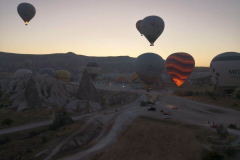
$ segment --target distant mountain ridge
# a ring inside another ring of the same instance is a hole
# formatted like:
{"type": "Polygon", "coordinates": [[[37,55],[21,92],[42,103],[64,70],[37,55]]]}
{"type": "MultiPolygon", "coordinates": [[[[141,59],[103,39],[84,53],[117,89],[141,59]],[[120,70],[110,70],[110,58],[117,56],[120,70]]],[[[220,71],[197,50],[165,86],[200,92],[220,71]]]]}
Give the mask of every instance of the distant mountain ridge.
{"type": "MultiPolygon", "coordinates": [[[[49,67],[54,69],[57,70],[66,70],[70,71],[72,75],[78,74],[80,73],[79,68],[81,66],[85,66],[88,62],[93,61],[97,62],[101,65],[102,69],[102,73],[131,73],[135,72],[134,67],[135,58],[127,56],[123,56],[95,57],[91,57],[83,55],[78,55],[72,52],[64,53],[42,54],[43,55],[29,54],[20,54],[14,53],[0,52],[0,72],[14,72],[18,69],[22,68],[26,68],[24,65],[24,60],[29,59],[31,60],[33,64],[32,65],[30,69],[34,72],[38,72],[41,68],[45,68],[49,67]]],[[[195,67],[194,71],[209,71],[209,67],[195,67]]]]}
{"type": "Polygon", "coordinates": [[[41,55],[25,54],[10,53],[4,52],[0,52],[0,72],[14,72],[18,69],[22,68],[26,68],[24,65],[24,61],[25,59],[29,59],[32,61],[32,65],[30,69],[34,72],[38,72],[41,68],[49,67],[58,70],[66,69],[67,70],[74,74],[80,73],[79,72],[79,67],[81,66],[85,66],[88,62],[93,61],[98,62],[101,66],[103,70],[104,73],[113,72],[117,73],[119,72],[130,73],[134,72],[134,63],[136,58],[128,57],[130,56],[104,57],[91,57],[82,55],[78,55],[72,52],[64,53],[45,54],[41,55]]]}

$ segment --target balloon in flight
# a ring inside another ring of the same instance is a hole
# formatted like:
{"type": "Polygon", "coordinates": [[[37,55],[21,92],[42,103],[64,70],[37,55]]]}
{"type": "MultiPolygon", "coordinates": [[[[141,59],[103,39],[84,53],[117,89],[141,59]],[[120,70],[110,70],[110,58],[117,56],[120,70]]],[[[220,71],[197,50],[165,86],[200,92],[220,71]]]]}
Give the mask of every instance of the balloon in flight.
{"type": "Polygon", "coordinates": [[[211,62],[210,66],[212,77],[212,82],[215,84],[219,83],[217,84],[227,93],[225,94],[230,94],[235,91],[234,90],[240,86],[240,53],[234,52],[225,52],[214,57],[211,62]]]}
{"type": "Polygon", "coordinates": [[[61,80],[63,82],[69,82],[69,81],[71,77],[70,71],[69,73],[67,70],[58,70],[57,72],[56,70],[56,74],[55,78],[61,80]]]}
{"type": "Polygon", "coordinates": [[[115,82],[120,83],[122,83],[127,82],[127,78],[126,77],[122,75],[118,75],[115,79],[115,82]]]}
{"type": "Polygon", "coordinates": [[[140,28],[141,32],[146,38],[150,43],[150,46],[154,46],[154,43],[157,39],[162,33],[164,29],[165,25],[165,24],[162,18],[161,18],[157,16],[149,16],[147,17],[142,20],[140,28]]]}
{"type": "Polygon", "coordinates": [[[168,73],[171,77],[178,87],[180,87],[189,76],[194,69],[195,65],[195,63],[194,59],[191,55],[187,53],[179,52],[180,53],[176,53],[172,54],[166,59],[165,66],[168,73]]]}
{"type": "Polygon", "coordinates": [[[141,82],[141,81],[136,73],[134,73],[130,75],[130,80],[133,82],[141,82]]]}
{"type": "Polygon", "coordinates": [[[43,74],[47,74],[52,77],[55,77],[56,73],[54,69],[50,68],[42,68],[38,73],[38,74],[43,75],[43,74]]]}
{"type": "Polygon", "coordinates": [[[137,21],[136,26],[137,29],[140,33],[142,37],[142,35],[141,28],[140,28],[142,20],[138,20],[140,21],[137,21]]]}
{"type": "Polygon", "coordinates": [[[90,75],[90,76],[92,79],[93,80],[97,77],[100,72],[101,68],[99,64],[96,62],[89,62],[86,66],[86,68],[88,72],[90,75]]]}
{"type": "Polygon", "coordinates": [[[28,25],[29,21],[35,16],[36,12],[35,8],[32,4],[26,3],[22,3],[18,5],[17,10],[19,15],[23,20],[25,23],[25,25],[28,25]]]}
{"type": "Polygon", "coordinates": [[[155,82],[156,82],[158,78],[162,73],[164,69],[164,61],[161,56],[158,55],[154,53],[144,53],[137,57],[137,58],[135,62],[135,70],[137,74],[141,81],[145,83],[147,91],[148,90],[150,90],[155,82]]]}
{"type": "Polygon", "coordinates": [[[32,65],[32,61],[30,59],[26,59],[25,61],[24,59],[24,65],[28,68],[32,65]]]}
{"type": "Polygon", "coordinates": [[[14,77],[17,78],[22,77],[30,75],[32,75],[32,71],[28,69],[19,69],[15,72],[14,77]]]}

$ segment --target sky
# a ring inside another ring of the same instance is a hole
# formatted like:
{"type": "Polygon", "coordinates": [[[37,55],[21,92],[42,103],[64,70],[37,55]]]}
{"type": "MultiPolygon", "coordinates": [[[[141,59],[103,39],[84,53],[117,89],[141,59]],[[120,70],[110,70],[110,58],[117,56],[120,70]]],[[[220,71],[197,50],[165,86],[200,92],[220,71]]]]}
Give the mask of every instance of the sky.
{"type": "Polygon", "coordinates": [[[148,52],[156,53],[165,59],[172,53],[181,52],[185,52],[190,54],[194,57],[196,66],[203,66],[208,67],[212,59],[218,54],[230,51],[240,52],[240,0],[24,0],[0,0],[0,51],[6,52],[26,54],[44,54],[73,52],[80,55],[93,56],[124,56],[137,57],[141,54],[148,52]],[[151,15],[156,15],[162,18],[165,23],[165,28],[162,34],[156,41],[152,47],[145,37],[140,35],[136,28],[136,21],[151,15]],[[36,14],[27,27],[17,12],[17,6],[23,2],[30,3],[36,7],[36,14]]]}

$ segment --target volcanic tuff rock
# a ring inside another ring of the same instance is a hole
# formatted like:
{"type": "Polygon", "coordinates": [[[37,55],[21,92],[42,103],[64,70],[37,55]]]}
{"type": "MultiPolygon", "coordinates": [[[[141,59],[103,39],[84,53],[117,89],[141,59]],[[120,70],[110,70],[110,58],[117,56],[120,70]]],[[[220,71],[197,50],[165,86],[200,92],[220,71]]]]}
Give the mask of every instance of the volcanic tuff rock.
{"type": "Polygon", "coordinates": [[[87,70],[85,69],[83,72],[80,84],[78,89],[77,92],[76,96],[81,100],[87,100],[95,102],[99,102],[99,96],[97,91],[91,80],[90,76],[87,70]]]}
{"type": "MultiPolygon", "coordinates": [[[[40,87],[39,83],[36,83],[34,79],[32,78],[34,77],[30,77],[30,78],[26,87],[25,92],[25,101],[24,101],[27,105],[28,108],[32,108],[36,109],[37,108],[42,108],[43,106],[43,104],[40,97],[41,93],[40,92],[40,87]]],[[[20,106],[19,108],[21,108],[20,106]]]]}

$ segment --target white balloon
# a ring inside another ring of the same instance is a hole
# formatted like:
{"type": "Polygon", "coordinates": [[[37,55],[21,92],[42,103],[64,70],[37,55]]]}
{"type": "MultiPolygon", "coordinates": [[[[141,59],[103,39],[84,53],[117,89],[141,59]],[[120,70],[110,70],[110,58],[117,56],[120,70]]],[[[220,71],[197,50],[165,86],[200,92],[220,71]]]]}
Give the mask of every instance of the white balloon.
{"type": "Polygon", "coordinates": [[[229,94],[235,90],[236,88],[240,86],[240,53],[234,52],[228,52],[220,54],[213,58],[210,65],[212,77],[212,81],[214,84],[218,83],[220,87],[222,87],[225,91],[225,92],[229,94]]]}
{"type": "Polygon", "coordinates": [[[31,71],[27,69],[20,69],[16,71],[14,75],[15,78],[23,77],[28,75],[32,75],[32,71],[31,71]]]}

